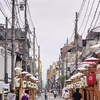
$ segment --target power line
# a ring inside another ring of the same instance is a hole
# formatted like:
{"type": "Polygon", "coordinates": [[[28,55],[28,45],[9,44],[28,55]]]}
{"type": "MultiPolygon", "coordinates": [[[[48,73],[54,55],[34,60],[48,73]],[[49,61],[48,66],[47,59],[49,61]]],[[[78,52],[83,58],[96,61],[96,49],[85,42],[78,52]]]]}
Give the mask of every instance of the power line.
{"type": "MultiPolygon", "coordinates": [[[[28,7],[28,12],[29,18],[32,28],[35,28],[33,23],[32,19],[29,8],[29,4],[28,7]]],[[[35,34],[35,38],[37,47],[39,46],[38,43],[36,34],[35,34]]],[[[33,37],[34,35],[34,34],[33,34],[31,33],[33,37]]],[[[28,3],[27,2],[27,4],[28,4],[28,3]]]]}
{"type": "MultiPolygon", "coordinates": [[[[83,9],[86,2],[86,0],[83,0],[83,1],[80,8],[78,15],[79,18],[80,16],[80,15],[83,9]]],[[[83,24],[84,20],[86,16],[87,11],[87,9],[83,20],[80,28],[78,31],[79,32],[83,24]]],[[[69,41],[71,42],[73,37],[74,37],[74,34],[75,28],[72,33],[71,37],[69,41]]],[[[89,5],[88,3],[87,8],[89,5]]],[[[89,1],[90,1],[91,0],[89,0],[89,1]]]]}
{"type": "Polygon", "coordinates": [[[89,0],[86,8],[85,14],[82,21],[81,25],[78,31],[78,33],[81,29],[86,17],[88,9],[90,2],[90,0],[89,0]]]}
{"type": "MultiPolygon", "coordinates": [[[[2,10],[4,9],[0,1],[1,8],[0,6],[0,10],[1,12],[5,18],[7,17],[8,19],[7,14],[5,11],[6,10],[2,10]]],[[[9,17],[8,21],[10,25],[12,24],[9,19],[10,19],[9,17]]]]}
{"type": "Polygon", "coordinates": [[[29,19],[33,28],[34,28],[34,25],[32,19],[29,8],[29,4],[28,6],[28,14],[30,19],[29,19]]]}
{"type": "Polygon", "coordinates": [[[82,36],[84,34],[86,27],[88,23],[91,12],[92,11],[95,0],[94,0],[91,7],[87,20],[83,31],[82,36]]]}
{"type": "Polygon", "coordinates": [[[7,15],[3,7],[1,1],[0,3],[0,10],[4,16],[5,17],[7,17],[7,15]]]}
{"type": "Polygon", "coordinates": [[[94,20],[96,16],[97,11],[100,3],[100,0],[99,1],[96,8],[93,19],[90,25],[89,32],[91,28],[94,20]]]}
{"type": "MultiPolygon", "coordinates": [[[[97,17],[97,18],[95,22],[94,27],[96,27],[96,25],[99,19],[100,14],[100,10],[97,17]]],[[[97,24],[97,26],[98,26],[98,25],[97,24]]]]}
{"type": "Polygon", "coordinates": [[[10,12],[11,12],[11,7],[8,1],[9,0],[4,0],[10,12]]]}
{"type": "Polygon", "coordinates": [[[80,8],[78,15],[78,18],[82,12],[83,9],[85,4],[86,0],[83,0],[83,1],[80,8]]]}
{"type": "Polygon", "coordinates": [[[20,7],[19,9],[18,5],[19,7],[18,0],[16,0],[18,12],[17,11],[16,16],[18,13],[19,17],[20,20],[22,24],[23,23],[24,23],[22,20],[20,13],[20,7]]]}

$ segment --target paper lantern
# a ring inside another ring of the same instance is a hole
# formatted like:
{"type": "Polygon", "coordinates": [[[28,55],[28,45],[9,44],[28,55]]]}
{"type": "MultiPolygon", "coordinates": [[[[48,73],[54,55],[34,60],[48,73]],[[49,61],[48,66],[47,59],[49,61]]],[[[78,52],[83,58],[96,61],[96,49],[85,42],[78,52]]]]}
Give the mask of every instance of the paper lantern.
{"type": "Polygon", "coordinates": [[[89,86],[94,86],[96,82],[96,74],[95,73],[91,73],[87,75],[87,82],[89,86]]]}
{"type": "Polygon", "coordinates": [[[25,88],[26,88],[26,80],[23,80],[22,83],[22,87],[25,88]]]}

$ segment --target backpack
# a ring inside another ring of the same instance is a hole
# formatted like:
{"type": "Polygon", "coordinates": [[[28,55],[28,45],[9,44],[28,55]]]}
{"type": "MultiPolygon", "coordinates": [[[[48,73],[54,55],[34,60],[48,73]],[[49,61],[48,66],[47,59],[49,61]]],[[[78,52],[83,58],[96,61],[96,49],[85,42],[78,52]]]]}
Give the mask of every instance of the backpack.
{"type": "Polygon", "coordinates": [[[28,100],[28,96],[24,94],[22,97],[22,100],[28,100]]]}

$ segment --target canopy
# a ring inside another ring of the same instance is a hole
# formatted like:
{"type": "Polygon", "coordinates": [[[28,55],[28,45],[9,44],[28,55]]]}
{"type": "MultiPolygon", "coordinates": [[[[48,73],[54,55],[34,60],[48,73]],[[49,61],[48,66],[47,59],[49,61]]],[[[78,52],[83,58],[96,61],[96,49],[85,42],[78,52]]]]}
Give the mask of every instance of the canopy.
{"type": "Polygon", "coordinates": [[[93,57],[92,57],[85,59],[86,60],[82,63],[85,64],[96,64],[99,60],[100,59],[93,57]]]}

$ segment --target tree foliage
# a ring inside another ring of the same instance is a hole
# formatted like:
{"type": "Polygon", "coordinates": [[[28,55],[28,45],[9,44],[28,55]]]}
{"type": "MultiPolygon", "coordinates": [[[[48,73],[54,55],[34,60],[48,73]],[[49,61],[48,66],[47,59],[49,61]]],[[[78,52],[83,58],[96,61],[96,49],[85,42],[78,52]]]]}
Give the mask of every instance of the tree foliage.
{"type": "Polygon", "coordinates": [[[60,78],[62,86],[62,89],[64,87],[64,83],[65,83],[66,76],[61,76],[60,78]]]}

